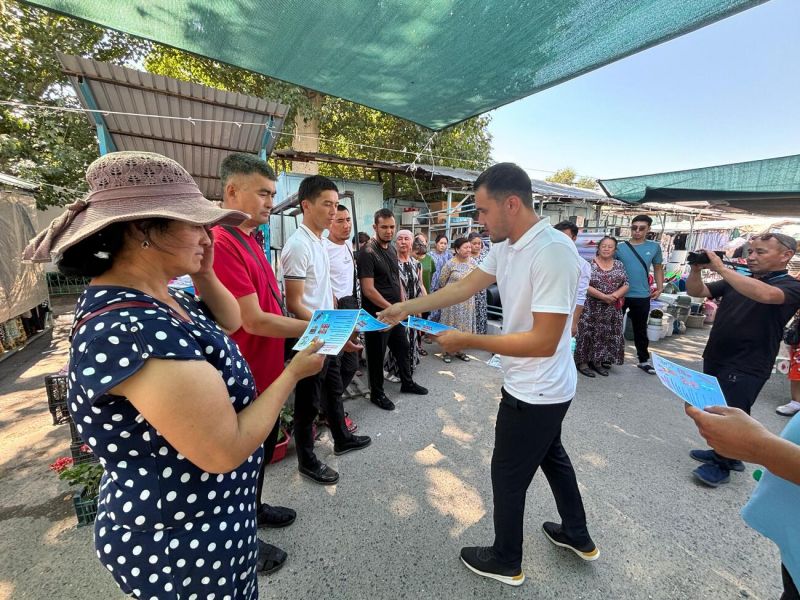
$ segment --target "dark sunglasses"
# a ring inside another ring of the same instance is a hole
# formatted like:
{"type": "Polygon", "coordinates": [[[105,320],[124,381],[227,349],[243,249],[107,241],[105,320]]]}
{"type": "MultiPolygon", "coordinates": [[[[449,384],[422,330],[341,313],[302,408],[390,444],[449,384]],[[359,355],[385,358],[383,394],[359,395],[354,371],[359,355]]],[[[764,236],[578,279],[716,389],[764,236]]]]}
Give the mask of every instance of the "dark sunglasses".
{"type": "Polygon", "coordinates": [[[769,241],[770,239],[774,239],[781,245],[793,252],[795,252],[797,248],[797,244],[795,240],[789,236],[781,234],[766,233],[759,235],[754,238],[763,241],[769,241]]]}

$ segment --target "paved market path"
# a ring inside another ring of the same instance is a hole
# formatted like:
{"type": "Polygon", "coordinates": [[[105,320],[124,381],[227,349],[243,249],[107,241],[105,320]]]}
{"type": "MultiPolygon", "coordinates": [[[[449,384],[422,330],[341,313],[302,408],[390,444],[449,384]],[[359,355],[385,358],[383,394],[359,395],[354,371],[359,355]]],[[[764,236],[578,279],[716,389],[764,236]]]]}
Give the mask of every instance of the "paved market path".
{"type": "MultiPolygon", "coordinates": [[[[694,483],[689,472],[696,466],[687,451],[702,444],[691,422],[684,416],[681,403],[649,376],[630,365],[614,368],[610,378],[580,379],[578,393],[565,422],[563,439],[578,472],[592,534],[603,555],[591,564],[551,545],[540,532],[541,521],[558,519],[545,479],[537,474],[528,496],[523,567],[528,577],[523,587],[514,589],[471,575],[458,560],[459,547],[492,542],[490,464],[501,373],[479,362],[445,364],[430,356],[418,367],[417,380],[432,389],[428,397],[400,396],[396,384],[387,384],[387,393],[397,402],[397,410],[389,414],[360,399],[345,403],[361,432],[373,436],[372,448],[335,458],[328,432],[323,433],[318,453],[342,474],[336,487],[320,487],[298,476],[293,449],[285,461],[270,468],[264,499],[298,509],[298,522],[284,530],[262,530],[262,537],[286,549],[291,556],[284,570],[260,581],[263,598],[421,598],[695,599],[774,598],[780,594],[779,557],[773,545],[745,526],[737,513],[754,486],[751,467],[720,489],[712,490],[694,483]]],[[[68,426],[52,427],[41,378],[59,369],[66,359],[65,324],[62,320],[54,335],[39,339],[0,367],[0,598],[84,600],[121,597],[109,574],[96,562],[89,528],[76,529],[67,487],[47,470],[48,464],[68,451],[68,426]]],[[[765,386],[753,414],[775,432],[786,423],[773,409],[787,400],[788,384],[779,374],[765,386]]],[[[695,331],[655,345],[667,356],[697,367],[707,331],[695,331]]]]}

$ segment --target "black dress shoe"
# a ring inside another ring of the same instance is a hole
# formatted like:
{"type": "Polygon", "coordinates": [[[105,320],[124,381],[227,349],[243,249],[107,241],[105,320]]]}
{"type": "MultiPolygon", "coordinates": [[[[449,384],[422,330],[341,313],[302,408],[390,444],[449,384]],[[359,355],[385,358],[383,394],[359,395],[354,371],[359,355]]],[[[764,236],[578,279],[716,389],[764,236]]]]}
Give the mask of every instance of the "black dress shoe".
{"type": "Polygon", "coordinates": [[[282,528],[290,525],[296,520],[296,512],[290,508],[278,506],[271,506],[263,502],[259,507],[257,513],[257,524],[258,528],[282,528]]]}
{"type": "Polygon", "coordinates": [[[340,455],[367,447],[371,442],[371,438],[368,436],[358,436],[354,435],[349,439],[347,440],[340,445],[334,444],[334,455],[340,455]]]}
{"type": "Polygon", "coordinates": [[[374,397],[371,396],[370,401],[376,405],[380,408],[384,410],[391,411],[395,409],[395,404],[383,393],[378,396],[374,397]]]}
{"type": "Polygon", "coordinates": [[[403,384],[400,389],[401,393],[406,393],[420,395],[428,395],[428,389],[412,381],[411,383],[407,384],[403,384]]]}
{"type": "Polygon", "coordinates": [[[339,474],[334,470],[323,463],[320,462],[312,468],[300,466],[298,468],[300,474],[317,483],[324,485],[331,485],[337,483],[339,479],[339,474]]]}
{"type": "Polygon", "coordinates": [[[263,575],[269,575],[281,569],[287,560],[287,556],[286,552],[275,546],[266,543],[258,538],[258,544],[257,561],[256,566],[258,574],[263,575]]]}

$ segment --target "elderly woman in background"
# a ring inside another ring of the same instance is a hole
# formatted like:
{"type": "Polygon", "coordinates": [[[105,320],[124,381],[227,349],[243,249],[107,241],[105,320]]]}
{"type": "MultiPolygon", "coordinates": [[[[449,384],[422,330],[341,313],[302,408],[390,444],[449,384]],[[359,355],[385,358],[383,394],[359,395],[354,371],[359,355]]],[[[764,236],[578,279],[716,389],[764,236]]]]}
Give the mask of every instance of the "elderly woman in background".
{"type": "MultiPolygon", "coordinates": [[[[439,287],[444,287],[449,284],[462,280],[476,267],[476,263],[471,257],[472,250],[470,242],[464,236],[456,240],[453,245],[455,255],[442,269],[439,280],[439,287]]],[[[440,319],[441,323],[467,333],[475,333],[475,298],[474,296],[465,301],[442,309],[440,319]]],[[[454,356],[466,362],[470,360],[464,352],[457,352],[454,356]]],[[[443,355],[443,360],[446,364],[451,362],[451,357],[446,351],[443,355]]]]}
{"type": "MultiPolygon", "coordinates": [[[[395,244],[397,252],[401,287],[401,291],[404,300],[418,297],[427,294],[422,283],[422,269],[419,261],[411,255],[413,240],[411,230],[401,230],[396,235],[395,244]]],[[[410,328],[406,328],[409,345],[409,362],[412,372],[420,360],[421,351],[420,346],[421,332],[410,328]]],[[[399,378],[399,369],[396,360],[390,350],[387,354],[384,364],[384,369],[390,376],[399,378]]]]}
{"type": "Polygon", "coordinates": [[[70,350],[67,402],[78,431],[104,467],[94,531],[97,554],[124,593],[140,598],[231,597],[257,599],[258,540],[256,534],[256,487],[264,440],[270,432],[287,397],[298,381],[321,370],[324,358],[313,353],[319,344],[299,354],[267,390],[257,396],[252,373],[235,343],[225,334],[242,326],[238,304],[212,270],[214,251],[208,227],[216,224],[237,225],[248,217],[242,212],[219,209],[203,197],[190,175],[175,161],[154,153],[122,152],[104,155],[89,166],[86,176],[91,192],[85,199],[73,204],[26,248],[24,259],[48,262],[53,254],[62,273],[93,278],[77,303],[70,350]],[[172,277],[189,273],[203,304],[167,286],[172,277]]]}
{"type": "Polygon", "coordinates": [[[590,367],[602,376],[606,376],[612,364],[623,364],[624,352],[622,302],[629,287],[627,277],[623,263],[614,259],[617,243],[615,238],[607,236],[600,240],[592,264],[587,299],[578,326],[575,360],[579,372],[588,377],[595,377],[590,367]]]}
{"type": "MultiPolygon", "coordinates": [[[[475,311],[476,319],[475,332],[479,334],[487,334],[487,294],[485,288],[475,295],[475,311]]],[[[471,256],[476,265],[480,264],[490,250],[485,246],[479,233],[475,232],[470,232],[467,239],[470,243],[471,249],[471,256]]]]}

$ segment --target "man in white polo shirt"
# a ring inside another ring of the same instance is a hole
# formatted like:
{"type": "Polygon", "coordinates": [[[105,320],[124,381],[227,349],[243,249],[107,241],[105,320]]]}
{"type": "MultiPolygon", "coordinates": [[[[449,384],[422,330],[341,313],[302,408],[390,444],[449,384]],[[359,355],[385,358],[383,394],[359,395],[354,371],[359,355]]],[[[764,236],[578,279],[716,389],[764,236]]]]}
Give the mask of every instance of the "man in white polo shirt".
{"type": "MultiPolygon", "coordinates": [[[[333,310],[334,298],[331,282],[329,257],[321,237],[323,232],[333,222],[339,198],[337,187],[330,179],[317,175],[303,179],[297,194],[303,213],[303,222],[285,243],[281,256],[287,308],[295,317],[308,321],[315,310],[333,310]]],[[[300,474],[322,485],[336,484],[340,475],[318,459],[314,453],[313,422],[322,403],[334,443],[334,454],[339,455],[366,447],[372,442],[368,436],[356,436],[347,430],[341,396],[343,392],[339,356],[329,356],[321,373],[298,382],[295,392],[294,434],[300,474]]]]}
{"type": "Polygon", "coordinates": [[[461,559],[472,572],[515,586],[523,584],[525,577],[521,567],[525,494],[538,467],[542,469],[552,489],[562,523],[544,522],[543,531],[553,544],[570,549],[584,560],[595,560],[600,555],[588,532],[584,509],[574,470],[560,439],[562,422],[576,390],[576,371],[570,348],[570,317],[574,309],[580,272],[579,257],[573,243],[550,226],[548,219],[540,219],[533,210],[530,177],[513,163],[500,163],[484,171],[474,183],[476,207],[494,245],[479,267],[464,279],[427,296],[393,305],[379,314],[380,319],[395,324],[410,315],[460,303],[497,281],[503,308],[503,335],[478,335],[455,331],[443,333],[437,340],[447,353],[473,347],[501,355],[504,377],[502,397],[497,418],[491,472],[494,501],[495,543],[490,547],[462,547],[461,559]]]}

